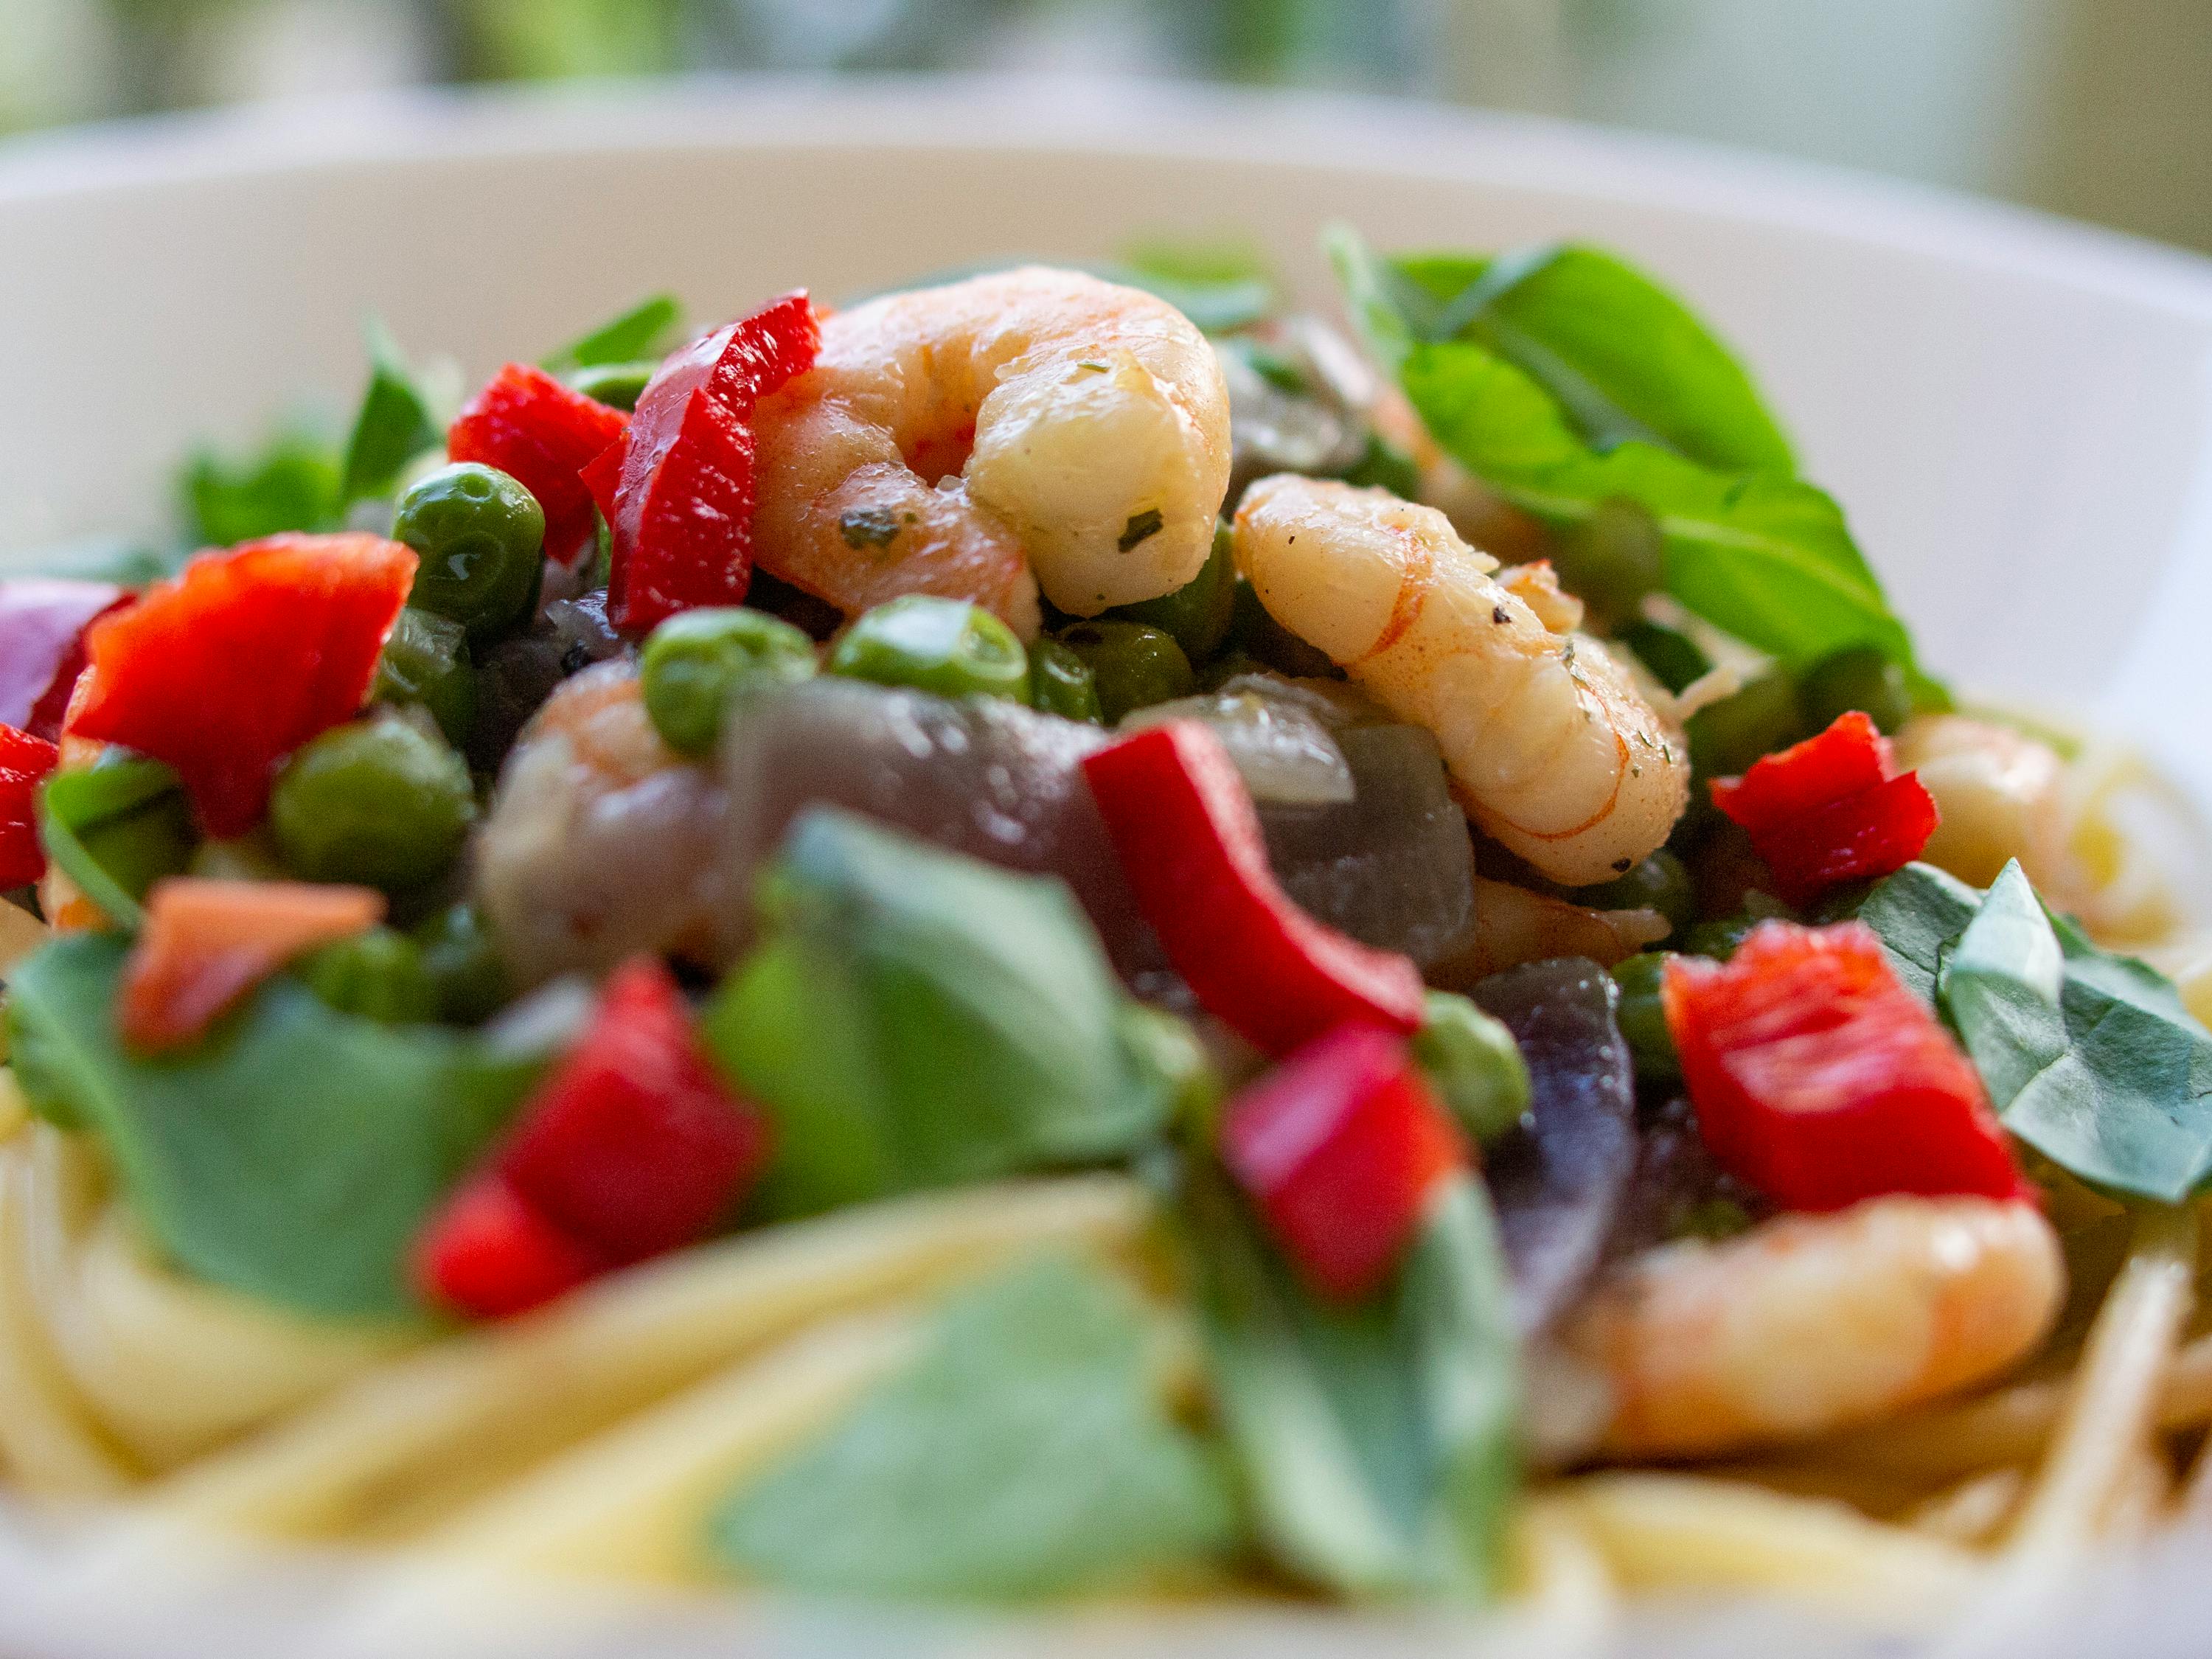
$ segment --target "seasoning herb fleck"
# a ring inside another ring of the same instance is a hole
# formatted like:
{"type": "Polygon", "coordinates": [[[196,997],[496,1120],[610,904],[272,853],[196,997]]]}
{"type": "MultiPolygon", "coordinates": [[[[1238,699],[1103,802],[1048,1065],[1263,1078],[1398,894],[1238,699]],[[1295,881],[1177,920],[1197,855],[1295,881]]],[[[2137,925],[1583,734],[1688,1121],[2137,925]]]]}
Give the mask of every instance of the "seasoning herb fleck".
{"type": "Polygon", "coordinates": [[[840,518],[840,532],[846,544],[855,550],[885,547],[896,535],[900,527],[898,519],[890,512],[884,509],[858,508],[848,511],[840,518]]]}
{"type": "Polygon", "coordinates": [[[1119,550],[1125,552],[1128,551],[1164,528],[1164,515],[1160,509],[1152,508],[1133,515],[1128,519],[1118,542],[1119,550]]]}

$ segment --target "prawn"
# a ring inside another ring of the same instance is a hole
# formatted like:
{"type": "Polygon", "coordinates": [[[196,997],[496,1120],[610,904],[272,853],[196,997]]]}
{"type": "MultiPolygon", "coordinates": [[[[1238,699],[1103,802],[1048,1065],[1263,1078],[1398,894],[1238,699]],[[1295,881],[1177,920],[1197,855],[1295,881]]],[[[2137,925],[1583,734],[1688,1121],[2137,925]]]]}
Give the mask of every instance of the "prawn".
{"type": "Polygon", "coordinates": [[[1964,1196],[1899,1195],[1868,1200],[1838,1212],[1778,1216],[1729,1241],[1669,1243],[1631,1259],[1595,1290],[1561,1335],[1567,1352],[1592,1364],[1612,1389],[1613,1413],[1601,1448],[1623,1456],[1699,1456],[1796,1440],[1890,1413],[1996,1376],[2036,1348],[2055,1323],[2065,1291],[2061,1248],[2051,1224],[2033,1204],[1964,1196]]]}
{"type": "Polygon", "coordinates": [[[569,971],[604,969],[637,951],[669,951],[707,960],[720,884],[715,854],[727,805],[723,791],[707,769],[685,763],[662,742],[645,708],[636,670],[623,661],[595,665],[562,683],[520,734],[475,842],[472,890],[512,974],[525,986],[569,971]]]}
{"type": "Polygon", "coordinates": [[[1496,575],[1497,562],[1464,542],[1442,512],[1376,490],[1285,474],[1255,482],[1240,504],[1234,525],[1235,560],[1273,620],[1325,653],[1377,701],[1437,736],[1460,800],[1483,830],[1548,878],[1569,885],[1589,885],[1626,871],[1663,842],[1687,802],[1686,748],[1618,659],[1570,624],[1579,611],[1537,566],[1496,575]]]}
{"type": "Polygon", "coordinates": [[[1467,989],[1487,975],[1526,963],[1568,957],[1583,957],[1607,968],[1668,937],[1671,926],[1656,909],[1642,908],[1599,910],[1509,883],[1478,877],[1474,883],[1474,926],[1464,944],[1444,960],[1429,965],[1430,981],[1446,988],[1467,989]]]}
{"type": "Polygon", "coordinates": [[[2049,744],[1993,721],[1954,714],[1925,714],[1909,720],[1896,735],[1897,765],[1915,771],[1937,803],[1940,820],[1923,856],[1974,886],[1987,887],[2011,859],[2018,858],[2038,884],[2048,890],[2063,873],[2065,854],[2066,768],[2063,760],[2049,744]]]}
{"type": "Polygon", "coordinates": [[[815,367],[758,406],[755,556],[770,573],[854,614],[902,592],[925,592],[970,599],[996,612],[1027,638],[1039,627],[1038,589],[1060,610],[1080,617],[1172,592],[1195,575],[1206,558],[1231,466],[1229,398],[1215,353],[1198,329],[1164,300],[1078,272],[1030,266],[942,286],[885,295],[825,318],[815,367]]]}

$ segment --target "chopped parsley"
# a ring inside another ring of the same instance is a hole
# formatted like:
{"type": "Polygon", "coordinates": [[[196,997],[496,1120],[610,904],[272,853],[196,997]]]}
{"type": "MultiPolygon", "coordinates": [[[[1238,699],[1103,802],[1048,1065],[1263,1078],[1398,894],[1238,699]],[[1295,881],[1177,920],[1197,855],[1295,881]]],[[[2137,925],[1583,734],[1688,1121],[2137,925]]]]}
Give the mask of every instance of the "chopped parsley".
{"type": "Polygon", "coordinates": [[[1128,519],[1118,541],[1119,550],[1127,552],[1161,530],[1164,525],[1162,510],[1152,508],[1133,515],[1128,519]]]}
{"type": "Polygon", "coordinates": [[[840,519],[840,532],[846,544],[855,550],[884,547],[895,538],[901,526],[897,516],[884,509],[860,508],[846,512],[840,519]]]}

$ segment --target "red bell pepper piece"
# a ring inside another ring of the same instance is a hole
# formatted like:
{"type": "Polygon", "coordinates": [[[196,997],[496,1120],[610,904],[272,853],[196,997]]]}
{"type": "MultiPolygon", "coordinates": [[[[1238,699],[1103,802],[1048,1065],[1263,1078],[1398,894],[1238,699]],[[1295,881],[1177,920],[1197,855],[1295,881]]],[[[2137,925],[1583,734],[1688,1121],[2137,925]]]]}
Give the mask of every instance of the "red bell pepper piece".
{"type": "Polygon", "coordinates": [[[1712,799],[1723,812],[1746,830],[1754,848],[1773,872],[1783,897],[1796,904],[1808,904],[1834,886],[1891,873],[1919,855],[1936,827],[1938,814],[1932,797],[1913,773],[1897,774],[1891,746],[1866,714],[1851,710],[1815,737],[1756,762],[1741,779],[1717,779],[1711,784],[1712,799]]]}
{"type": "Polygon", "coordinates": [[[1411,1033],[1423,1022],[1424,985],[1418,968],[1404,956],[1370,948],[1315,921],[1284,894],[1269,867],[1259,822],[1242,780],[1217,737],[1197,722],[1170,721],[1139,732],[1086,757],[1083,768],[1142,915],[1156,930],[1172,964],[1205,1007],[1257,1046],[1279,1055],[1347,1023],[1411,1033]]]}
{"type": "Polygon", "coordinates": [[[1465,1144],[1399,1037],[1373,1027],[1346,1026],[1305,1046],[1230,1103],[1221,1121],[1223,1161],[1254,1200],[1299,1272],[1317,1291],[1340,1300],[1358,1299],[1379,1286],[1398,1260],[1439,1182],[1466,1164],[1465,1144]]]}
{"type": "Polygon", "coordinates": [[[556,1298],[607,1269],[611,1263],[558,1227],[515,1190],[507,1178],[494,1169],[474,1176],[447,1200],[417,1246],[414,1269],[416,1281],[433,1301],[477,1318],[500,1318],[520,1313],[556,1298]]]}
{"type": "Polygon", "coordinates": [[[11,888],[38,881],[45,872],[46,860],[38,836],[36,803],[38,788],[57,764],[58,750],[54,744],[10,726],[0,725],[0,888],[11,888]]]}
{"type": "Polygon", "coordinates": [[[447,434],[451,459],[489,465],[514,477],[538,501],[546,519],[544,545],[547,556],[564,567],[573,566],[596,541],[592,501],[579,475],[590,462],[621,437],[630,418],[622,411],[574,391],[536,367],[511,362],[465,407],[447,434]]]}
{"type": "Polygon", "coordinates": [[[240,835],[260,820],[276,768],[294,749],[359,710],[369,689],[380,651],[410,592],[417,559],[407,547],[371,534],[283,535],[197,557],[176,578],[153,586],[134,605],[95,621],[88,635],[88,669],[65,723],[70,736],[118,744],[167,763],[179,773],[209,834],[221,838],[240,835]]]}
{"type": "Polygon", "coordinates": [[[23,579],[0,583],[0,721],[51,741],[58,736],[69,697],[87,661],[82,635],[92,621],[129,599],[125,591],[114,584],[58,579],[23,579]]]}
{"type": "Polygon", "coordinates": [[[708,1232],[763,1166],[767,1151],[766,1120],[728,1091],[704,1058],[676,983],[658,959],[641,957],[622,966],[609,981],[589,1028],[526,1107],[495,1166],[520,1195],[558,1227],[616,1262],[634,1261],[692,1242],[708,1232]]]}
{"type": "Polygon", "coordinates": [[[1791,1210],[1832,1210],[1883,1193],[1970,1194],[2008,1199],[2029,1194],[1975,1068],[1927,1007],[1894,975],[1875,933],[1860,922],[1811,929],[1774,921],[1755,929],[1727,963],[1675,957],[1666,965],[1662,1001],[1704,1139],[1721,1166],[1791,1210]]]}
{"type": "Polygon", "coordinates": [[[344,885],[168,877],[155,884],[146,900],[144,921],[125,963],[116,1006],[118,1029],[128,1044],[144,1053],[185,1047],[198,1040],[211,1023],[291,959],[312,949],[366,931],[383,918],[385,899],[373,890],[344,885]]]}
{"type": "Polygon", "coordinates": [[[799,290],[719,330],[670,358],[642,392],[617,459],[595,462],[587,477],[611,526],[612,550],[607,615],[617,628],[639,635],[684,608],[738,605],[746,595],[751,568],[751,521],[755,498],[753,410],[757,401],[811,368],[820,343],[819,326],[807,295],[799,290]]]}

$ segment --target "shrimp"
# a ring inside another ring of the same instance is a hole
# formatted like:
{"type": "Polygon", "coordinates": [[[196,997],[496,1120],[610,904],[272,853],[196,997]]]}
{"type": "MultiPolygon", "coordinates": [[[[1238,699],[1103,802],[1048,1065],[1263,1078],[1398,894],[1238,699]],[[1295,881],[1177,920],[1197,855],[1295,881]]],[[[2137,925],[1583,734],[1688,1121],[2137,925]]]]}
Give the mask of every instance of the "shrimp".
{"type": "Polygon", "coordinates": [[[706,959],[720,887],[716,854],[726,808],[724,793],[708,769],[685,763],[663,744],[646,713],[635,668],[618,660],[596,665],[562,683],[520,735],[476,841],[472,889],[510,970],[526,986],[569,971],[603,969],[635,951],[671,951],[706,959]]]}
{"type": "Polygon", "coordinates": [[[1038,628],[1037,590],[1063,611],[1083,617],[1173,591],[1197,574],[1208,554],[1231,465],[1229,397],[1215,354],[1199,330],[1166,301],[1077,272],[1030,266],[943,286],[884,296],[827,318],[815,368],[759,406],[756,554],[763,568],[853,613],[905,592],[928,592],[971,599],[997,612],[1026,637],[1038,628]]]}
{"type": "Polygon", "coordinates": [[[1273,618],[1326,653],[1399,717],[1425,726],[1437,738],[1461,802],[1486,832],[1552,880],[1588,885],[1624,872],[1664,842],[1686,803],[1688,766],[1685,745],[1607,648],[1579,633],[1547,627],[1528,594],[1560,621],[1573,613],[1545,571],[1531,567],[1494,578],[1497,562],[1466,544],[1440,511],[1341,483],[1282,474],[1255,483],[1239,507],[1234,529],[1235,559],[1273,618]]]}
{"type": "Polygon", "coordinates": [[[1996,1375],[2031,1352],[2051,1331],[2064,1295],[2064,1271],[2057,1233],[2033,1204],[1975,1197],[1890,1195],[1832,1213],[1783,1215],[1727,1242],[1670,1243],[1630,1260],[1584,1304],[1561,1337],[1567,1352],[1593,1364],[1612,1386],[1614,1411],[1601,1449],[1623,1456],[1698,1456],[1797,1440],[1889,1413],[1996,1375]]]}
{"type": "Polygon", "coordinates": [[[2011,859],[2019,858],[2033,879],[2047,888],[2061,872],[2065,854],[2066,763],[2051,746],[2012,728],[1962,715],[1934,714],[1910,720],[1897,734],[1895,750],[1899,767],[1915,770],[1937,803],[1941,817],[1923,856],[1973,885],[1987,887],[2011,859]]]}
{"type": "Polygon", "coordinates": [[[1445,988],[1468,989],[1485,976],[1526,963],[1568,957],[1583,957],[1607,968],[1668,937],[1671,925],[1656,910],[1643,908],[1598,910],[1509,883],[1478,877],[1474,883],[1474,927],[1463,945],[1446,959],[1430,964],[1429,979],[1445,988]]]}

